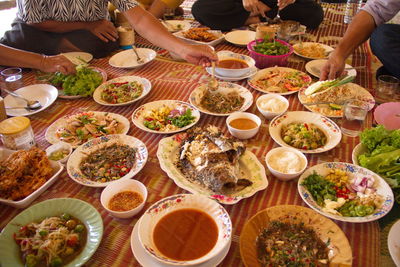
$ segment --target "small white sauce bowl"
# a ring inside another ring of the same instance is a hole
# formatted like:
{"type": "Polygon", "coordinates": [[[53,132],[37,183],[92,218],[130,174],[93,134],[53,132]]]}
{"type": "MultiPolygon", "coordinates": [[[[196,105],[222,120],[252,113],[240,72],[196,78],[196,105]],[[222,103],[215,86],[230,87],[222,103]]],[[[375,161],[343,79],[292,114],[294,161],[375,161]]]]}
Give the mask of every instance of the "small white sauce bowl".
{"type": "Polygon", "coordinates": [[[277,116],[278,116],[284,113],[288,110],[289,105],[289,101],[283,96],[278,94],[266,94],[259,97],[258,98],[256,102],[256,105],[259,111],[266,119],[270,120],[277,116]],[[261,104],[262,102],[267,101],[270,99],[276,99],[284,103],[285,107],[281,112],[272,112],[262,109],[261,104]]]}
{"type": "Polygon", "coordinates": [[[73,150],[71,144],[64,142],[60,141],[60,142],[54,144],[48,147],[45,151],[47,156],[49,157],[52,153],[60,150],[64,150],[68,151],[68,154],[63,158],[56,161],[62,164],[66,163],[73,150]]]}
{"type": "Polygon", "coordinates": [[[219,61],[223,60],[234,59],[244,61],[249,66],[245,68],[235,69],[222,68],[217,66],[216,65],[215,72],[219,75],[225,77],[235,78],[236,77],[240,77],[248,73],[251,69],[251,68],[255,66],[255,60],[250,57],[246,55],[242,54],[235,53],[230,51],[221,51],[217,52],[217,54],[219,61]]]}
{"type": "Polygon", "coordinates": [[[293,179],[301,175],[305,170],[308,164],[308,161],[305,155],[299,151],[293,148],[287,147],[280,147],[272,149],[266,154],[265,160],[267,166],[272,175],[279,179],[280,180],[284,181],[288,181],[293,179]],[[270,165],[270,161],[271,157],[272,156],[277,153],[281,153],[285,151],[289,151],[294,153],[298,156],[300,160],[303,165],[300,170],[300,171],[293,173],[286,173],[276,170],[270,165]]]}
{"type": "Polygon", "coordinates": [[[258,132],[260,128],[261,124],[261,119],[256,115],[251,113],[245,112],[235,112],[228,116],[226,120],[226,122],[228,129],[232,136],[233,136],[239,139],[248,139],[254,137],[258,132]],[[235,128],[230,125],[230,122],[234,120],[241,118],[249,119],[256,123],[257,127],[247,130],[243,130],[235,128]]]}
{"type": "Polygon", "coordinates": [[[139,181],[130,179],[124,180],[119,180],[109,184],[104,189],[101,194],[100,200],[103,207],[106,210],[113,216],[119,218],[128,218],[132,217],[140,212],[144,206],[147,198],[148,192],[145,186],[139,181]],[[143,200],[141,204],[135,208],[127,211],[113,211],[108,208],[109,202],[114,195],[124,191],[133,191],[138,193],[142,196],[143,200]]]}

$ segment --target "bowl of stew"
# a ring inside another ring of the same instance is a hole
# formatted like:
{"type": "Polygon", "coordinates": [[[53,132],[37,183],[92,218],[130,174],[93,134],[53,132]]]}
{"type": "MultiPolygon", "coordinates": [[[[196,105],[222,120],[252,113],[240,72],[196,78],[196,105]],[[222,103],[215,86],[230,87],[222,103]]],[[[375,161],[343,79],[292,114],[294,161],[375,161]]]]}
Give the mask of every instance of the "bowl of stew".
{"type": "Polygon", "coordinates": [[[139,240],[146,253],[159,262],[164,265],[173,266],[190,266],[200,264],[212,259],[231,243],[232,231],[232,224],[228,213],[221,205],[205,196],[198,194],[180,194],[167,197],[155,203],[146,211],[138,222],[139,240]]]}
{"type": "Polygon", "coordinates": [[[239,139],[248,139],[254,137],[258,132],[261,125],[261,119],[256,115],[251,113],[245,112],[235,112],[228,116],[226,123],[229,131],[231,135],[239,139]]]}
{"type": "Polygon", "coordinates": [[[250,71],[255,65],[255,60],[248,56],[241,54],[236,53],[229,51],[219,51],[217,53],[218,59],[218,63],[216,64],[215,71],[218,75],[225,77],[240,77],[245,75],[250,72],[250,71]]]}

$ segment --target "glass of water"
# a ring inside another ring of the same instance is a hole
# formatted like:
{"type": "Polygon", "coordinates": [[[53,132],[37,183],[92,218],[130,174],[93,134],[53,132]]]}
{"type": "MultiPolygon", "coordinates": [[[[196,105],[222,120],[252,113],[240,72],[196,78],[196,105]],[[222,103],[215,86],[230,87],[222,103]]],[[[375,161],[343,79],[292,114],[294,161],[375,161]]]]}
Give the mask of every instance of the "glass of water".
{"type": "Polygon", "coordinates": [[[352,137],[356,137],[362,130],[366,116],[368,112],[369,107],[367,103],[355,100],[352,100],[345,103],[343,107],[343,113],[341,129],[343,134],[352,137]]]}
{"type": "Polygon", "coordinates": [[[4,83],[7,89],[11,91],[14,91],[22,87],[23,87],[22,73],[22,69],[20,68],[9,68],[5,69],[0,73],[4,83]]]}
{"type": "Polygon", "coordinates": [[[381,75],[378,77],[377,90],[377,96],[381,99],[389,100],[393,100],[394,96],[397,94],[397,90],[399,85],[399,79],[393,76],[389,75],[381,75]]]}

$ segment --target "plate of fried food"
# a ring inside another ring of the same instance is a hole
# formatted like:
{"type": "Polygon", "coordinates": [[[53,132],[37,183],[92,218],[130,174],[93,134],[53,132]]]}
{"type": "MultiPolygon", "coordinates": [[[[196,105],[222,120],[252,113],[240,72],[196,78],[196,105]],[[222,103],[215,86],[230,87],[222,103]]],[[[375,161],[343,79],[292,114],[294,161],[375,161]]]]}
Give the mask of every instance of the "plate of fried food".
{"type": "Polygon", "coordinates": [[[206,114],[217,116],[228,116],[234,112],[239,111],[246,111],[252,105],[253,101],[253,96],[249,90],[244,87],[234,83],[226,82],[219,82],[218,90],[209,90],[208,86],[204,84],[200,86],[193,90],[189,97],[190,103],[200,111],[206,114]]]}
{"type": "Polygon", "coordinates": [[[180,187],[192,193],[205,195],[216,200],[222,204],[234,204],[244,198],[248,198],[260,190],[264,190],[268,186],[268,182],[264,167],[253,153],[246,149],[245,143],[235,138],[225,136],[221,129],[212,125],[208,125],[205,127],[194,127],[184,132],[162,139],[159,143],[157,155],[161,167],[174,182],[180,187]]]}
{"type": "Polygon", "coordinates": [[[115,113],[91,111],[87,111],[65,116],[59,119],[49,126],[46,131],[45,136],[46,139],[49,143],[54,144],[62,141],[71,144],[73,148],[75,148],[91,139],[111,134],[126,134],[130,127],[129,120],[123,116],[115,113]]]}
{"type": "Polygon", "coordinates": [[[328,57],[329,53],[331,53],[334,49],[331,47],[327,45],[321,43],[313,42],[300,42],[293,45],[294,53],[299,56],[308,59],[324,59],[328,57]]]}
{"type": "Polygon", "coordinates": [[[91,187],[105,187],[109,184],[117,180],[130,179],[135,175],[143,168],[147,161],[148,156],[148,152],[144,143],[138,139],[131,136],[119,134],[114,134],[100,137],[90,140],[77,148],[70,156],[67,163],[67,172],[71,179],[80,184],[91,187]]]}
{"type": "Polygon", "coordinates": [[[184,40],[187,42],[195,44],[206,44],[212,46],[214,46],[218,44],[223,41],[224,37],[224,36],[221,31],[211,30],[208,28],[192,28],[186,31],[181,31],[174,33],[175,36],[184,40]]]}
{"type": "Polygon", "coordinates": [[[258,71],[253,77],[249,78],[248,83],[251,87],[263,93],[274,93],[282,95],[287,95],[295,93],[304,88],[307,88],[312,81],[311,77],[305,73],[295,69],[283,67],[279,67],[275,66],[275,67],[266,68],[258,71]]]}
{"type": "Polygon", "coordinates": [[[28,150],[22,150],[16,151],[0,148],[0,175],[1,179],[0,184],[0,203],[12,206],[18,208],[25,208],[50,186],[55,182],[58,176],[63,171],[63,166],[59,163],[48,159],[45,152],[36,147],[33,147],[28,150]]]}

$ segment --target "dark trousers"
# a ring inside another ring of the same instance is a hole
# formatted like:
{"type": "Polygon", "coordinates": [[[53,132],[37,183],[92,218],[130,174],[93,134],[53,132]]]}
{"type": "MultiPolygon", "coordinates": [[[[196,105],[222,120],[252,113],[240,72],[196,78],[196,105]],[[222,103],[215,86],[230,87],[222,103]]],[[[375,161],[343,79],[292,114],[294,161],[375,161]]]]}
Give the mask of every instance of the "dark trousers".
{"type": "Polygon", "coordinates": [[[371,36],[370,40],[370,44],[372,51],[378,58],[382,63],[385,69],[392,75],[400,79],[400,25],[392,24],[382,24],[376,28],[371,36]]]}
{"type": "MultiPolygon", "coordinates": [[[[251,12],[246,11],[243,6],[242,0],[197,0],[192,7],[192,13],[195,19],[199,21],[200,23],[213,29],[227,31],[233,28],[243,27],[251,12]]],[[[282,20],[292,20],[297,21],[311,29],[318,27],[323,20],[324,15],[322,7],[313,0],[298,0],[294,3],[281,10],[279,14],[282,20]]],[[[263,0],[261,1],[272,9],[266,15],[271,18],[275,18],[277,11],[277,0],[263,0]]]]}
{"type": "Polygon", "coordinates": [[[90,32],[85,30],[80,30],[64,33],[57,33],[42,31],[25,23],[18,19],[16,19],[12,24],[12,29],[6,32],[0,42],[1,43],[8,46],[24,50],[49,55],[54,55],[64,51],[60,51],[60,44],[63,39],[67,40],[82,51],[90,53],[96,58],[104,57],[108,55],[119,48],[118,41],[114,42],[109,41],[108,43],[104,42],[90,32]]]}

